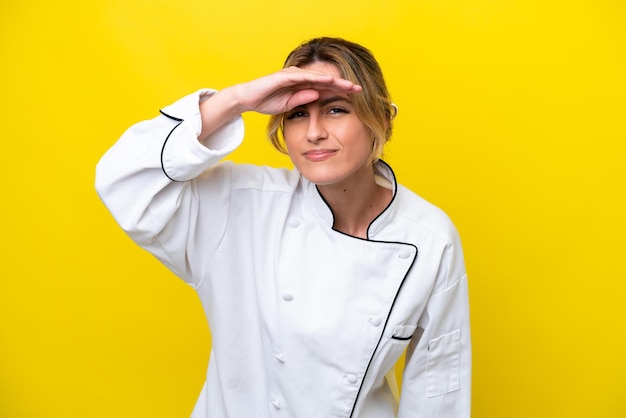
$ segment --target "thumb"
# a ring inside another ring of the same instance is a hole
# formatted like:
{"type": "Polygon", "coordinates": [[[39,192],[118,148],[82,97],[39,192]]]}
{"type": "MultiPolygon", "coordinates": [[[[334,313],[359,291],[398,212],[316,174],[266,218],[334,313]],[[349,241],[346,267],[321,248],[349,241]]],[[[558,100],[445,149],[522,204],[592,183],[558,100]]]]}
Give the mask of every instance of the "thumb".
{"type": "Polygon", "coordinates": [[[320,95],[318,91],[311,89],[303,89],[305,90],[300,90],[294,93],[287,103],[288,111],[298,106],[310,103],[318,99],[320,95]]]}

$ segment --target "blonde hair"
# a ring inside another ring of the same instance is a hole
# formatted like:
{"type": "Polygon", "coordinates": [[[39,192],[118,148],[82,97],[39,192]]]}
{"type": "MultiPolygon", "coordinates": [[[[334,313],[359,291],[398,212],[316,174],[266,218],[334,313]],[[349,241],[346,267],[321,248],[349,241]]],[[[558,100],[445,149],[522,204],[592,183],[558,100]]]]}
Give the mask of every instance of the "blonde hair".
{"type": "MultiPolygon", "coordinates": [[[[318,62],[330,63],[337,67],[342,78],[349,80],[363,87],[362,91],[353,95],[352,102],[357,115],[371,133],[373,143],[371,157],[372,163],[382,157],[384,145],[390,139],[392,132],[392,119],[396,116],[397,111],[391,100],[380,66],[370,51],[358,44],[340,38],[322,37],[304,42],[289,54],[282,68],[293,66],[302,67],[318,62]]],[[[284,141],[283,120],[284,114],[270,116],[267,128],[267,134],[274,147],[283,153],[287,153],[284,141]]]]}

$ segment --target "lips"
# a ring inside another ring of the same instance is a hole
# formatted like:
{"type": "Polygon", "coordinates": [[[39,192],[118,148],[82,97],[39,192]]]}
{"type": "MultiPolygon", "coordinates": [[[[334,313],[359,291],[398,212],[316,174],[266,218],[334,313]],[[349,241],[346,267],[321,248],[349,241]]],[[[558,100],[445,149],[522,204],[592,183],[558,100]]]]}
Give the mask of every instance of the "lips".
{"type": "Polygon", "coordinates": [[[328,159],[336,154],[337,150],[329,149],[314,149],[316,150],[311,150],[304,153],[303,152],[303,156],[307,159],[314,162],[318,161],[322,161],[328,159]]]}

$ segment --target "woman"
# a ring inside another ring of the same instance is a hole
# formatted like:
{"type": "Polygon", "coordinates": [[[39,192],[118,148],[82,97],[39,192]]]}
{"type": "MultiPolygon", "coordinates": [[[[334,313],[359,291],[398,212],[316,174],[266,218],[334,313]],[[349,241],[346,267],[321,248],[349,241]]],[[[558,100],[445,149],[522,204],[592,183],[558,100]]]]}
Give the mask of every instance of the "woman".
{"type": "Polygon", "coordinates": [[[379,159],[385,142],[390,138],[395,112],[380,69],[371,52],[359,45],[337,38],[318,38],[302,44],[288,56],[283,71],[217,91],[204,89],[163,109],[159,117],[133,125],[97,164],[97,191],[123,229],[137,242],[193,287],[201,299],[211,330],[213,344],[206,381],[191,417],[373,417],[469,417],[471,364],[467,283],[461,247],[455,228],[444,213],[397,183],[390,167],[379,159]],[[239,145],[243,136],[242,113],[250,110],[271,115],[268,131],[274,146],[288,153],[296,169],[287,170],[219,162],[239,145]],[[394,396],[393,366],[408,347],[399,405],[394,396]]]}

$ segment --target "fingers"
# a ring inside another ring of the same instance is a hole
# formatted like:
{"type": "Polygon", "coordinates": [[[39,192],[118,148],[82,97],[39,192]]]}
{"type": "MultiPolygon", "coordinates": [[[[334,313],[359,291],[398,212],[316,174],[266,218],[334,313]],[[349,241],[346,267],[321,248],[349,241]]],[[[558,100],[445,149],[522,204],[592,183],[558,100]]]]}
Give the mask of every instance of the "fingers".
{"type": "Polygon", "coordinates": [[[299,90],[309,89],[314,90],[334,90],[343,91],[349,94],[358,92],[362,90],[361,86],[357,85],[350,81],[330,74],[306,70],[296,67],[289,67],[277,73],[284,77],[284,86],[299,90]]]}
{"type": "Polygon", "coordinates": [[[334,91],[347,94],[358,93],[362,88],[348,80],[326,73],[310,71],[295,67],[290,67],[264,77],[249,82],[234,86],[235,101],[240,111],[254,111],[266,114],[276,114],[285,112],[296,106],[312,102],[318,99],[321,91],[334,91]]]}

